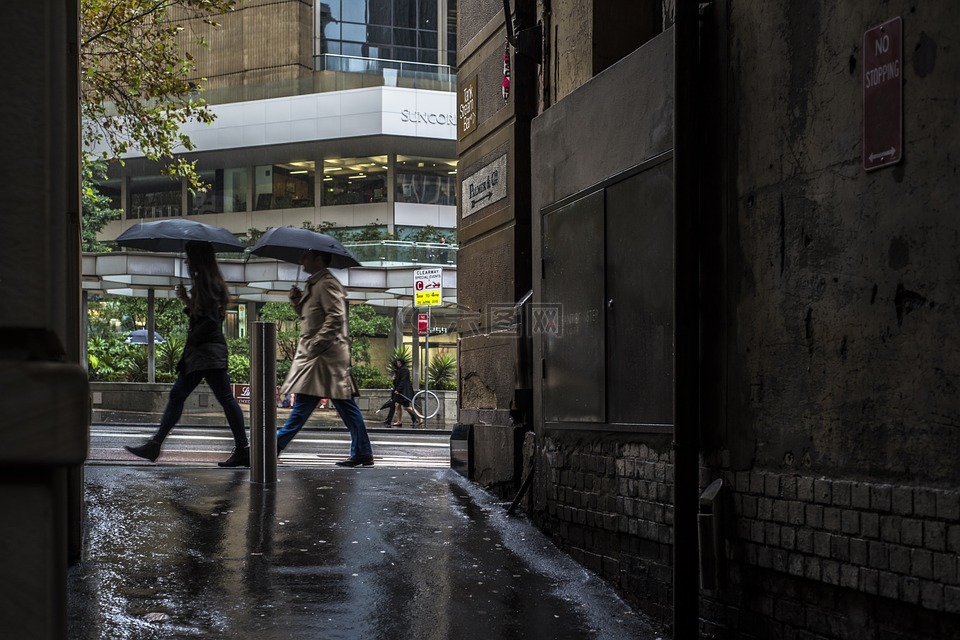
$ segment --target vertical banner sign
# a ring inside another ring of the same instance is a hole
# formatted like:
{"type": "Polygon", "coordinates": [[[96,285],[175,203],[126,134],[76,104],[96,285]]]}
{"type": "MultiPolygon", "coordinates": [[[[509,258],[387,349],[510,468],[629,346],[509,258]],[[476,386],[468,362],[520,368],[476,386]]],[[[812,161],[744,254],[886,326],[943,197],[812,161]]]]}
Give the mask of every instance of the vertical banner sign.
{"type": "Polygon", "coordinates": [[[458,140],[462,139],[477,128],[477,76],[474,75],[458,88],[458,140]]]}
{"type": "Polygon", "coordinates": [[[424,312],[422,313],[418,313],[418,334],[427,334],[429,330],[429,314],[424,312]]]}
{"type": "Polygon", "coordinates": [[[505,103],[509,99],[510,91],[511,74],[510,55],[510,48],[509,39],[505,43],[503,62],[502,97],[505,103]]]}
{"type": "Polygon", "coordinates": [[[865,32],[863,38],[864,63],[863,68],[863,167],[867,171],[898,163],[902,158],[903,151],[902,130],[902,18],[898,16],[865,32]]]}
{"type": "Polygon", "coordinates": [[[425,307],[440,306],[442,303],[442,268],[428,268],[426,269],[419,269],[414,271],[414,305],[417,307],[425,307]]]}

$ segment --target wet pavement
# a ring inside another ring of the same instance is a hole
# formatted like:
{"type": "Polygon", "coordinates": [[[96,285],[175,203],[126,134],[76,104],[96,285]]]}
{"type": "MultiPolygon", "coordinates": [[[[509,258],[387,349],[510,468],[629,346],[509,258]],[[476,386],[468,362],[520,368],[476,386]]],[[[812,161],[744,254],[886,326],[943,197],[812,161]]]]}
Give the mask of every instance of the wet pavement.
{"type": "Polygon", "coordinates": [[[85,468],[87,513],[84,558],[69,572],[69,639],[248,638],[430,640],[465,639],[653,639],[662,637],[641,615],[632,612],[608,586],[560,552],[522,516],[507,516],[505,505],[449,469],[357,469],[279,468],[276,485],[250,484],[248,470],[174,466],[95,466],[85,468]]]}

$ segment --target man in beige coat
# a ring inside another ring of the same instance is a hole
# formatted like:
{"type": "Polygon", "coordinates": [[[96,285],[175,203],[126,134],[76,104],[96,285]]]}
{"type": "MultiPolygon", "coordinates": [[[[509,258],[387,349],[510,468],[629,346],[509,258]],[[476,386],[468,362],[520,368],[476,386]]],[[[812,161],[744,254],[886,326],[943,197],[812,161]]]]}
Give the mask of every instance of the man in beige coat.
{"type": "Polygon", "coordinates": [[[289,298],[300,318],[300,337],[296,353],[287,377],[281,388],[281,394],[296,393],[296,400],[287,422],[277,432],[278,453],[284,449],[304,425],[322,398],[329,398],[351,434],[351,457],[335,464],[346,467],[373,466],[374,462],[371,445],[362,415],[354,399],[359,393],[350,371],[350,344],[348,336],[346,292],[340,283],[329,271],[330,254],[314,251],[306,251],[301,259],[304,271],[310,275],[302,292],[295,286],[290,289],[289,298]]]}

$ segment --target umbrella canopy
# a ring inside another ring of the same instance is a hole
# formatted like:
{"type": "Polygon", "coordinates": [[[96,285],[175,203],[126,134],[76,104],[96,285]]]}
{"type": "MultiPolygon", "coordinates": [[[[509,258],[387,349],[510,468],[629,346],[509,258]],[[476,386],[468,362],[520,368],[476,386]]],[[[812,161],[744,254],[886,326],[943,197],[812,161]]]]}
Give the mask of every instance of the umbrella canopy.
{"type": "Polygon", "coordinates": [[[246,246],[226,229],[182,218],[178,218],[139,223],[129,228],[116,238],[117,244],[125,247],[158,252],[182,252],[186,243],[190,241],[201,241],[211,243],[215,252],[243,252],[246,246]]]}
{"type": "Polygon", "coordinates": [[[310,250],[327,253],[332,255],[330,268],[342,269],[360,266],[360,262],[336,239],[328,235],[304,229],[298,229],[286,227],[279,227],[268,230],[249,251],[254,255],[273,258],[292,263],[299,263],[305,251],[310,250]]]}
{"type": "MultiPolygon", "coordinates": [[[[128,344],[148,344],[149,332],[145,329],[141,329],[130,332],[125,341],[128,344]]],[[[158,333],[154,331],[154,342],[157,344],[164,343],[164,338],[158,333]]]]}

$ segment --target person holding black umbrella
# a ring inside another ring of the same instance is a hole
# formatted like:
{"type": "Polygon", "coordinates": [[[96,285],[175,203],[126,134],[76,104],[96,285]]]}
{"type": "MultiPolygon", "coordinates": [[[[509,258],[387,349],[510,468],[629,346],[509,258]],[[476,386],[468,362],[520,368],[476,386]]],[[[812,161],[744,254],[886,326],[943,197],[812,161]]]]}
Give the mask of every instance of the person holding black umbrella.
{"type": "Polygon", "coordinates": [[[414,394],[409,370],[403,358],[396,358],[393,363],[394,367],[394,379],[393,394],[395,403],[396,419],[391,426],[398,427],[402,426],[402,415],[401,408],[410,415],[413,427],[418,427],[422,425],[422,422],[411,406],[411,400],[414,394]]]}
{"type": "Polygon", "coordinates": [[[346,293],[340,282],[328,269],[334,257],[328,251],[304,250],[299,263],[309,275],[303,292],[297,286],[290,287],[289,300],[296,310],[301,322],[299,344],[288,374],[281,388],[281,393],[295,393],[294,406],[286,423],[277,432],[278,453],[284,449],[302,428],[322,398],[329,398],[351,435],[350,457],[335,464],[345,467],[374,466],[374,458],[364,419],[354,399],[360,394],[350,371],[350,344],[348,334],[346,293]]]}
{"type": "Polygon", "coordinates": [[[202,241],[187,241],[184,246],[186,259],[193,285],[189,293],[182,284],[177,287],[177,295],[185,304],[184,312],[190,317],[185,347],[177,366],[177,375],[157,432],[152,439],[141,445],[124,447],[131,453],[152,462],[158,459],[164,439],[180,419],[186,399],[204,378],[223,409],[234,439],[235,446],[230,458],[217,464],[222,467],[249,466],[249,444],[245,429],[243,413],[232,392],[227,368],[228,350],[222,327],[229,299],[227,287],[216,261],[213,244],[202,241]]]}

